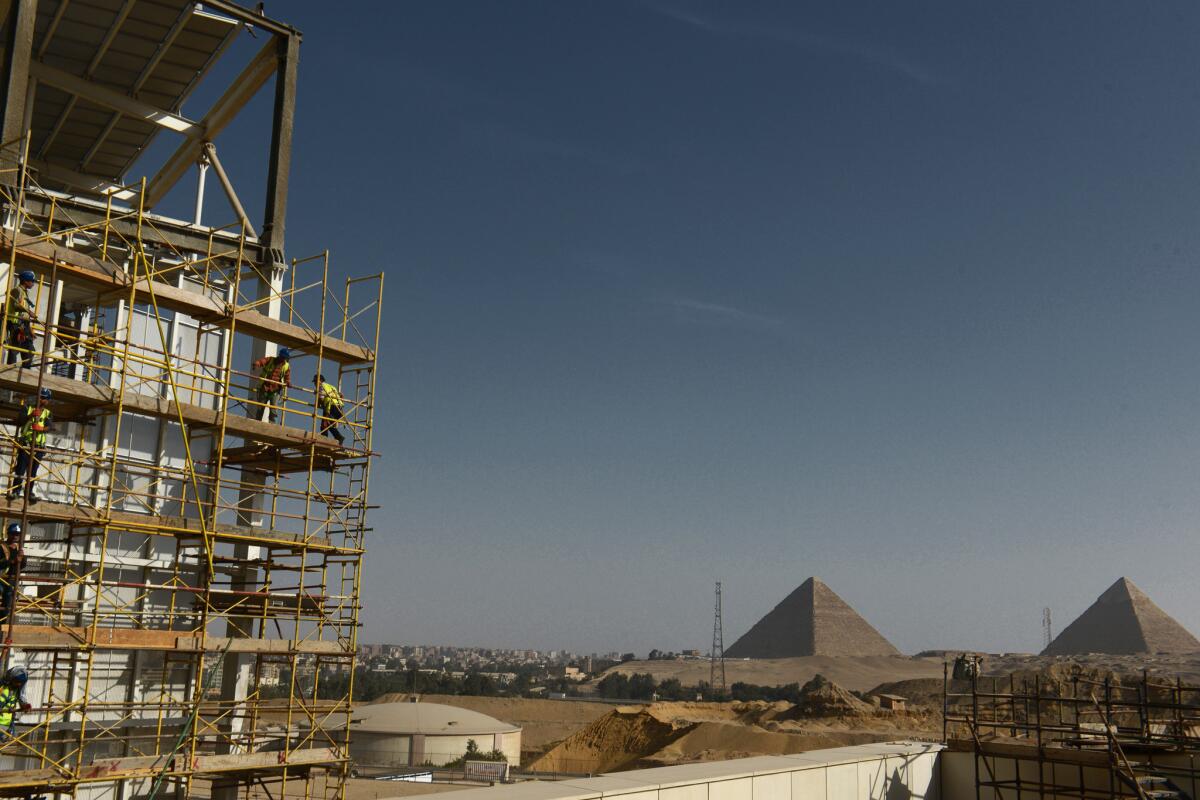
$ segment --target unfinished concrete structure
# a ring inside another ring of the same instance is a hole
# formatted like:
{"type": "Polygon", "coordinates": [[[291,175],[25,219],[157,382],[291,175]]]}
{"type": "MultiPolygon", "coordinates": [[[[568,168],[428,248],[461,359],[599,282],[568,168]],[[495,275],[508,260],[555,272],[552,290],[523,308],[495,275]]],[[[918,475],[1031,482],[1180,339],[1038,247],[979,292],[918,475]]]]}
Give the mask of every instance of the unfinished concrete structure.
{"type": "Polygon", "coordinates": [[[1157,605],[1127,578],[1122,577],[1104,592],[1092,605],[1057,636],[1043,651],[1043,655],[1068,655],[1094,653],[1121,654],[1185,653],[1200,652],[1200,641],[1157,605]]]}
{"type": "Polygon", "coordinates": [[[732,658],[780,658],[817,655],[850,656],[899,655],[899,651],[851,607],[818,578],[810,577],[725,651],[726,656],[732,658]]]}
{"type": "MultiPolygon", "coordinates": [[[[340,797],[348,763],[343,731],[350,715],[350,681],[333,693],[320,690],[328,675],[353,675],[370,463],[381,274],[331,285],[328,252],[301,259],[285,257],[285,219],[300,36],[292,27],[225,0],[12,0],[2,5],[4,113],[0,132],[3,286],[10,289],[19,269],[36,273],[34,342],[21,353],[6,339],[0,383],[0,419],[12,420],[23,397],[51,388],[55,421],[37,485],[42,502],[0,500],[0,515],[23,524],[26,563],[2,578],[15,588],[14,613],[7,619],[3,663],[28,667],[30,711],[20,715],[14,738],[0,748],[0,793],[119,798],[205,791],[222,798],[255,789],[313,797],[340,797]],[[252,221],[218,156],[216,137],[259,90],[273,82],[275,106],[260,149],[268,156],[262,220],[252,221]],[[203,116],[185,117],[182,103],[238,37],[252,30],[258,51],[203,116]],[[283,347],[293,349],[297,387],[272,402],[280,424],[264,422],[264,405],[250,398],[262,375],[249,364],[283,347]],[[323,435],[309,374],[322,373],[344,393],[346,447],[323,435]],[[195,217],[185,222],[150,212],[188,172],[199,178],[195,217]],[[215,173],[234,217],[209,225],[202,219],[204,177],[215,173]],[[175,148],[151,177],[135,179],[143,152],[160,135],[176,137],[175,148]]],[[[16,442],[7,426],[0,438],[0,469],[8,470],[16,442]]]]}
{"type": "Polygon", "coordinates": [[[1015,800],[1057,798],[1076,800],[1190,800],[1200,795],[1200,687],[1148,674],[1117,676],[1075,666],[1068,670],[999,677],[974,676],[965,683],[944,681],[944,739],[948,748],[943,773],[944,784],[966,788],[973,784],[976,800],[1015,800]]]}

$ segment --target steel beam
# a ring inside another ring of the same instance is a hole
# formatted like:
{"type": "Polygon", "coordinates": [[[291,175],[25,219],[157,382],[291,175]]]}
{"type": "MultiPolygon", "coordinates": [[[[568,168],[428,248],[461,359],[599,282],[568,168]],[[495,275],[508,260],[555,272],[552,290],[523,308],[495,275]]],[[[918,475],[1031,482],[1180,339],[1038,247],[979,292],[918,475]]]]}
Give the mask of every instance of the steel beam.
{"type": "Polygon", "coordinates": [[[192,138],[201,139],[206,135],[205,125],[161,109],[86,79],[40,62],[30,62],[29,72],[40,81],[73,95],[132,117],[139,118],[192,138]]]}
{"type": "Polygon", "coordinates": [[[26,97],[29,87],[31,57],[37,9],[37,0],[15,0],[8,15],[4,83],[4,105],[2,129],[0,129],[0,142],[11,142],[25,135],[24,124],[26,97]]]}
{"type": "Polygon", "coordinates": [[[286,216],[297,84],[300,36],[294,35],[278,39],[278,64],[275,88],[275,99],[271,145],[263,226],[263,240],[269,256],[283,263],[286,216]]]}
{"type": "MultiPolygon", "coordinates": [[[[236,115],[254,96],[270,78],[276,68],[276,43],[269,40],[208,112],[201,122],[206,132],[206,139],[211,141],[234,119],[236,115]]],[[[182,144],[165,162],[148,184],[144,202],[148,209],[162,200],[169,191],[197,160],[201,153],[203,141],[193,139],[182,144]]]]}
{"type": "Polygon", "coordinates": [[[299,31],[287,24],[268,18],[264,14],[244,8],[229,0],[204,0],[204,6],[225,15],[270,32],[275,35],[285,37],[294,35],[299,36],[299,31]]]}

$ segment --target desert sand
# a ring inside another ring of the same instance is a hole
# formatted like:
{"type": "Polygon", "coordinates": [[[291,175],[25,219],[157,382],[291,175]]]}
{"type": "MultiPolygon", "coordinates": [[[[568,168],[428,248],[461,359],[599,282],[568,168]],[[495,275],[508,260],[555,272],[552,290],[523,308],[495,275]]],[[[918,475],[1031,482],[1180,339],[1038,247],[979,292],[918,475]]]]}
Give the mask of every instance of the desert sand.
{"type": "MultiPolygon", "coordinates": [[[[807,656],[779,659],[726,660],[725,667],[727,683],[743,682],[768,686],[807,682],[817,674],[821,674],[844,687],[856,691],[867,691],[884,682],[921,678],[941,678],[943,674],[942,658],[920,658],[900,656],[807,656]]],[[[686,686],[709,681],[710,667],[708,660],[630,661],[613,667],[607,672],[649,673],[659,681],[674,677],[686,686]]]]}

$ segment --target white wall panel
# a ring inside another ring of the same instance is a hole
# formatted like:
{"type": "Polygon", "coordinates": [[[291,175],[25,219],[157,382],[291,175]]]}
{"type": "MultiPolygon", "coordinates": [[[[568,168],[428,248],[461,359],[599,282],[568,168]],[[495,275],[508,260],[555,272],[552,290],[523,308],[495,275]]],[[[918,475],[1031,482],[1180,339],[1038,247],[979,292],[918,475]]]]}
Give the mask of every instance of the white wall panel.
{"type": "Polygon", "coordinates": [[[709,800],[753,800],[753,778],[743,778],[738,780],[718,781],[710,783],[708,796],[709,800]]]}
{"type": "MultiPolygon", "coordinates": [[[[817,767],[800,770],[790,773],[791,791],[791,800],[825,800],[827,792],[827,771],[825,767],[817,767]]],[[[763,798],[756,798],[756,800],[763,800],[763,798]]]]}
{"type": "Polygon", "coordinates": [[[753,800],[792,800],[792,781],[790,773],[783,772],[769,775],[757,776],[753,778],[753,800]]]}
{"type": "Polygon", "coordinates": [[[859,768],[857,763],[827,767],[827,800],[859,800],[859,768]]]}

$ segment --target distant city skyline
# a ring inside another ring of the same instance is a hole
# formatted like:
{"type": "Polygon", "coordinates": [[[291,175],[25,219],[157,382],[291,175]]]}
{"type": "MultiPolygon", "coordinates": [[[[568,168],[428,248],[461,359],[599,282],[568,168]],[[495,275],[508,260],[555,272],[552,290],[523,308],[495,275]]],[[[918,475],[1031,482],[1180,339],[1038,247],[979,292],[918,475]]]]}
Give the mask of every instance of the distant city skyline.
{"type": "MultiPolygon", "coordinates": [[[[936,648],[1038,651],[1044,606],[1062,628],[1123,574],[1190,630],[1200,630],[1200,591],[1192,576],[1200,508],[1200,314],[1200,93],[1200,8],[1190,4],[818,4],[695,1],[370,3],[357,15],[329,15],[326,3],[289,3],[287,16],[303,33],[287,255],[332,250],[335,275],[387,270],[372,497],[377,504],[364,575],[364,637],[593,650],[709,647],[712,581],[723,580],[726,642],[731,642],[809,575],[819,576],[904,653],[936,648]]],[[[236,183],[249,183],[262,153],[223,145],[221,158],[236,183]]],[[[266,93],[246,114],[269,109],[266,93]]]]}

